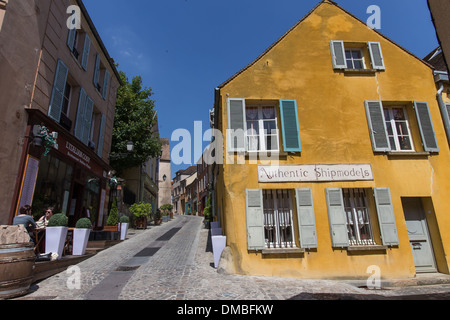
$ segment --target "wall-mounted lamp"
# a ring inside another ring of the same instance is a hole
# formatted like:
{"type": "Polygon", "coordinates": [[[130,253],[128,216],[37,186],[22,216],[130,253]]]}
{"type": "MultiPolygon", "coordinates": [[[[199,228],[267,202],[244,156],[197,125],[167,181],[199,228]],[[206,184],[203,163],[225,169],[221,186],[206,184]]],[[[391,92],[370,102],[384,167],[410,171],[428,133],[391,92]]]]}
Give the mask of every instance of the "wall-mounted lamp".
{"type": "Polygon", "coordinates": [[[132,141],[128,141],[127,144],[127,151],[129,152],[133,152],[134,150],[134,143],[132,141]]]}

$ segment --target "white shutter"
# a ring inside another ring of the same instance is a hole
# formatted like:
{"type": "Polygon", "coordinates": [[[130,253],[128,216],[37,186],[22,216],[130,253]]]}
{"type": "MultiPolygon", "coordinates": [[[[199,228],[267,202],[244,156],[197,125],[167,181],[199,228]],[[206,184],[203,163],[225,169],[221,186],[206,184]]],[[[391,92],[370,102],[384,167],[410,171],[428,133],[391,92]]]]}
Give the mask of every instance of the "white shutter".
{"type": "Polygon", "coordinates": [[[373,69],[380,70],[385,70],[385,65],[383,56],[380,43],[378,42],[368,42],[368,45],[370,53],[372,64],[373,69]]]}
{"type": "Polygon", "coordinates": [[[332,60],[334,69],[346,69],[347,67],[345,52],[344,42],[340,40],[336,41],[331,41],[330,44],[332,60]]]}
{"type": "Polygon", "coordinates": [[[399,241],[396,224],[394,211],[392,203],[390,189],[388,188],[376,188],[374,191],[374,195],[376,203],[379,223],[383,245],[399,245],[399,241]]]}
{"type": "Polygon", "coordinates": [[[256,189],[254,190],[248,189],[245,194],[246,198],[246,210],[247,232],[247,238],[248,250],[263,250],[265,247],[264,218],[263,199],[263,193],[261,189],[256,189]]]}
{"type": "Polygon", "coordinates": [[[315,214],[314,209],[312,193],[312,189],[296,189],[297,212],[299,229],[299,234],[300,238],[299,240],[301,248],[306,248],[308,249],[317,248],[318,244],[316,230],[315,214]]]}
{"type": "Polygon", "coordinates": [[[344,205],[342,189],[326,189],[326,194],[328,211],[330,228],[331,238],[333,247],[349,247],[349,241],[347,227],[347,223],[344,205]]]}

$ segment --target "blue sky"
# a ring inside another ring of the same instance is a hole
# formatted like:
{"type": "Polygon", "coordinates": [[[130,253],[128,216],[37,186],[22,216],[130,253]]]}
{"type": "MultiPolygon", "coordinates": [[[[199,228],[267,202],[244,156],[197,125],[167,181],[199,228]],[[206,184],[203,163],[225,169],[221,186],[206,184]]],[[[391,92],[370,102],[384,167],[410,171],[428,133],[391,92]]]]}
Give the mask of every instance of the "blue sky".
{"type": "MultiPolygon", "coordinates": [[[[257,57],[313,8],[320,0],[131,0],[126,2],[117,0],[84,0],[85,5],[110,54],[119,64],[119,69],[127,73],[129,79],[138,74],[143,77],[144,85],[153,89],[159,120],[160,136],[169,139],[175,129],[182,128],[194,133],[194,121],[203,121],[203,131],[209,128],[209,109],[212,109],[214,101],[214,89],[257,57]]],[[[368,18],[367,9],[371,4],[381,7],[381,32],[417,56],[422,58],[438,46],[436,35],[431,19],[426,0],[336,0],[338,4],[365,22],[368,18]]],[[[172,165],[172,178],[175,172],[189,165],[172,165]]],[[[172,149],[178,142],[171,142],[172,149]]]]}

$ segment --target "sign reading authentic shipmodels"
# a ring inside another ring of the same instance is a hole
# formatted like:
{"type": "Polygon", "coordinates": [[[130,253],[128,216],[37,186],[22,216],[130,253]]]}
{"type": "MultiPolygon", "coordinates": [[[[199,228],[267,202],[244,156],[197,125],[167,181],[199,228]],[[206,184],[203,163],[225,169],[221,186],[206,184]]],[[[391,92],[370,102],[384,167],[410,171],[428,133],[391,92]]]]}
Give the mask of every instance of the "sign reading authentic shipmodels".
{"type": "Polygon", "coordinates": [[[258,175],[260,183],[280,182],[318,182],[341,181],[370,181],[374,180],[372,168],[370,164],[359,164],[341,165],[305,165],[265,166],[258,166],[258,175]]]}

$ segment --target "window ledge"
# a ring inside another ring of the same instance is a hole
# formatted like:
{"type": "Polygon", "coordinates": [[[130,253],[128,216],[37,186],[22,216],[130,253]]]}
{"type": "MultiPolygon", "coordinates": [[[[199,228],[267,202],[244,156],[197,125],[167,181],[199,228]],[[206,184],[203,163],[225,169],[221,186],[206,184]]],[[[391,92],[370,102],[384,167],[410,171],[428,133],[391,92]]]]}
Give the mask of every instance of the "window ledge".
{"type": "Polygon", "coordinates": [[[380,70],[374,69],[344,69],[342,70],[346,73],[353,74],[375,74],[375,73],[380,70]]]}
{"type": "Polygon", "coordinates": [[[429,156],[430,154],[430,152],[407,152],[393,151],[389,151],[391,152],[387,152],[388,156],[403,156],[408,157],[415,156],[420,157],[429,156]]]}
{"type": "Polygon", "coordinates": [[[297,248],[274,248],[272,249],[263,249],[262,252],[263,255],[278,254],[294,254],[305,253],[305,249],[297,248]]]}
{"type": "Polygon", "coordinates": [[[347,249],[347,251],[374,251],[387,250],[388,248],[387,246],[379,245],[368,245],[366,246],[349,246],[347,249]]]}

